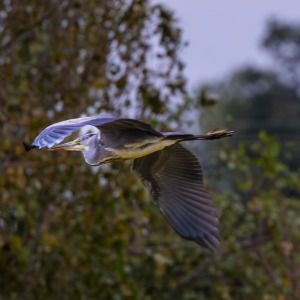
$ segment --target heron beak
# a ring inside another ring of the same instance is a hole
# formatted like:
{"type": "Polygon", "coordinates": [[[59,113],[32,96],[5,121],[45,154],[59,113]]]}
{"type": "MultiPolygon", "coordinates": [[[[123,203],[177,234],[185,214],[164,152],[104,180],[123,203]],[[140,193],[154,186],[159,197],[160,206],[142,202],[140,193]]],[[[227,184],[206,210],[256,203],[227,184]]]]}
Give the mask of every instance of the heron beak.
{"type": "Polygon", "coordinates": [[[53,147],[47,150],[52,151],[61,151],[59,150],[68,151],[82,151],[86,150],[86,148],[85,146],[80,144],[77,140],[63,144],[58,145],[53,147]]]}

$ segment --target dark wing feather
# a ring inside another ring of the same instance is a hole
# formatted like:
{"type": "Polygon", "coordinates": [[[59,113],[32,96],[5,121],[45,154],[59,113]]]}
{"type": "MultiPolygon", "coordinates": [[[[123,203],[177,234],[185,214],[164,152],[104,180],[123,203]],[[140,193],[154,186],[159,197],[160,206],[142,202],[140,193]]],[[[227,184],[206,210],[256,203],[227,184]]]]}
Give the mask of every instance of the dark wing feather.
{"type": "Polygon", "coordinates": [[[55,124],[51,125],[43,130],[36,138],[32,144],[32,147],[40,147],[38,148],[46,147],[50,148],[59,143],[63,141],[66,137],[70,135],[84,126],[89,125],[97,127],[101,130],[109,129],[108,126],[114,125],[114,127],[127,128],[132,128],[142,130],[156,136],[161,136],[161,134],[153,129],[150,125],[140,121],[133,119],[119,118],[109,117],[93,116],[91,117],[86,117],[66,120],[55,124]]]}
{"type": "Polygon", "coordinates": [[[205,247],[211,250],[219,248],[219,243],[221,239],[219,233],[219,213],[212,199],[203,187],[203,181],[201,167],[196,157],[190,152],[179,144],[177,144],[143,157],[134,160],[133,169],[140,174],[145,184],[149,187],[151,194],[162,213],[178,234],[187,239],[192,240],[205,247]]]}

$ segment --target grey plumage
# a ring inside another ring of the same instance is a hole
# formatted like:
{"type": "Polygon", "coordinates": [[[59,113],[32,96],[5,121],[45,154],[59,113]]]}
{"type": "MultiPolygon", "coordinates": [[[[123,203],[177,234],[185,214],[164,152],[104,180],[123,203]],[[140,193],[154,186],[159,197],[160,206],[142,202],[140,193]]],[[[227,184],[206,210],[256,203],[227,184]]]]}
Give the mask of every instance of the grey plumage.
{"type": "Polygon", "coordinates": [[[162,133],[155,130],[148,124],[134,119],[116,118],[95,116],[68,120],[51,125],[42,131],[31,145],[24,145],[26,149],[47,147],[52,151],[58,150],[81,151],[87,163],[91,165],[97,165],[115,160],[133,159],[133,168],[141,177],[144,183],[148,187],[153,198],[162,213],[177,233],[185,239],[192,240],[202,246],[211,250],[219,248],[220,237],[219,232],[219,213],[212,199],[203,186],[203,177],[201,167],[197,159],[193,154],[177,143],[188,140],[201,140],[216,139],[233,135],[233,131],[223,130],[217,130],[204,135],[195,135],[177,132],[162,133]],[[87,125],[97,127],[100,131],[82,136],[74,141],[61,145],[57,145],[73,132],[87,125]]]}
{"type": "Polygon", "coordinates": [[[145,184],[149,187],[151,194],[162,213],[178,234],[187,239],[193,240],[205,247],[210,249],[217,248],[220,240],[220,236],[218,232],[219,224],[218,218],[219,213],[212,199],[203,187],[203,180],[201,167],[196,158],[193,154],[179,144],[175,144],[162,150],[134,160],[133,169],[140,174],[145,184]]]}
{"type": "Polygon", "coordinates": [[[49,126],[40,133],[36,138],[32,144],[32,146],[41,148],[46,147],[50,148],[59,143],[63,141],[69,135],[87,125],[93,126],[101,128],[101,133],[115,131],[116,129],[125,130],[126,128],[140,130],[145,133],[149,133],[157,136],[161,136],[161,134],[153,129],[150,125],[140,121],[132,119],[120,118],[108,117],[94,116],[89,117],[85,117],[67,120],[53,124],[49,126]]]}

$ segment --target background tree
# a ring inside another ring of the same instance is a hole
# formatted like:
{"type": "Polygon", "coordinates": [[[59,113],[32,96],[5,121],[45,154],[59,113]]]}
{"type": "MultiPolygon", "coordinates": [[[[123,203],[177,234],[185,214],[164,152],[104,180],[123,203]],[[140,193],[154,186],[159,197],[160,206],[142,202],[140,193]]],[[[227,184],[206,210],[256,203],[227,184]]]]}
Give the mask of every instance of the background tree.
{"type": "MultiPolygon", "coordinates": [[[[225,110],[224,122],[234,120],[235,109],[243,110],[257,95],[265,100],[261,91],[268,91],[268,103],[253,111],[269,114],[268,107],[274,108],[271,84],[284,92],[294,90],[295,86],[284,84],[274,70],[263,71],[252,68],[220,84],[208,84],[207,91],[213,86],[222,99],[236,100],[234,109],[226,109],[235,102],[225,101],[217,105],[203,92],[199,102],[183,96],[185,81],[182,73],[183,63],[177,54],[183,46],[181,32],[171,11],[147,1],[92,1],[3,1],[0,5],[0,118],[1,122],[0,209],[0,299],[256,299],[299,299],[299,292],[299,171],[290,167],[293,160],[292,152],[280,145],[276,140],[261,132],[259,140],[252,132],[253,143],[233,147],[223,142],[216,142],[215,171],[207,173],[218,180],[219,195],[214,195],[223,213],[222,222],[223,250],[215,255],[209,254],[195,244],[181,239],[172,230],[159,213],[135,175],[131,173],[129,163],[119,163],[92,168],[84,164],[80,154],[31,152],[26,155],[20,141],[32,140],[41,129],[53,122],[86,114],[105,113],[143,118],[159,128],[178,127],[180,117],[192,104],[194,111],[206,109],[207,115],[216,116],[215,106],[225,110]]],[[[246,124],[253,122],[250,117],[246,124]]]]}
{"type": "MultiPolygon", "coordinates": [[[[208,83],[197,91],[196,98],[201,102],[203,92],[217,94],[221,100],[217,106],[210,108],[211,114],[215,114],[214,117],[228,124],[233,121],[240,134],[237,138],[244,140],[255,139],[260,130],[264,129],[271,133],[275,133],[279,135],[280,141],[285,141],[298,142],[299,128],[300,105],[299,90],[300,86],[296,79],[300,63],[300,49],[298,41],[299,37],[299,24],[288,24],[274,20],[269,22],[262,43],[264,47],[273,58],[275,58],[273,68],[265,69],[260,68],[249,65],[236,70],[222,81],[213,83],[208,83]]],[[[205,119],[206,112],[203,117],[203,122],[208,126],[210,118],[214,120],[212,115],[205,119]]]]}
{"type": "Polygon", "coordinates": [[[172,121],[178,119],[172,99],[183,92],[185,82],[182,72],[183,65],[178,56],[178,51],[182,46],[181,33],[172,14],[161,5],[154,5],[147,1],[33,1],[3,1],[0,5],[0,69],[1,138],[3,142],[0,171],[1,205],[0,225],[1,229],[0,292],[2,299],[66,299],[75,298],[102,299],[142,297],[158,284],[155,278],[163,278],[165,266],[170,264],[170,259],[164,257],[165,246],[159,242],[162,235],[165,244],[175,236],[156,211],[140,183],[129,171],[129,165],[117,164],[105,166],[98,171],[85,165],[80,155],[52,155],[34,152],[26,154],[22,148],[22,140],[32,140],[41,129],[53,122],[90,113],[103,113],[130,115],[150,121],[157,119],[172,121]],[[151,235],[147,235],[151,226],[151,235]]]}
{"type": "MultiPolygon", "coordinates": [[[[236,130],[236,134],[231,146],[216,150],[217,159],[210,166],[211,183],[215,181],[213,190],[220,189],[220,204],[223,214],[223,234],[225,241],[223,245],[222,262],[216,262],[205,277],[209,277],[216,285],[206,285],[207,295],[213,299],[296,299],[300,298],[298,246],[299,242],[298,227],[299,223],[300,197],[298,182],[299,178],[299,148],[300,114],[299,83],[296,81],[299,62],[298,24],[290,24],[272,20],[268,25],[263,43],[264,46],[276,60],[273,68],[265,69],[249,66],[237,70],[221,81],[208,83],[200,87],[196,94],[194,105],[201,105],[205,110],[205,114],[200,114],[202,125],[209,128],[216,120],[236,130]],[[271,138],[269,134],[277,134],[271,138]]],[[[203,275],[205,268],[199,268],[199,273],[186,282],[190,283],[203,275]]],[[[205,144],[207,152],[211,154],[212,146],[205,144]]]]}
{"type": "Polygon", "coordinates": [[[300,41],[300,23],[292,23],[284,21],[273,19],[268,24],[265,36],[262,43],[263,47],[270,53],[276,62],[275,67],[281,78],[287,84],[295,88],[299,88],[300,82],[299,77],[300,79],[300,49],[299,45],[300,41]]]}
{"type": "Polygon", "coordinates": [[[300,49],[298,41],[299,37],[299,24],[287,23],[273,20],[268,22],[262,44],[264,49],[270,54],[271,58],[275,58],[274,63],[269,68],[265,68],[249,65],[236,70],[219,82],[211,82],[201,86],[196,90],[194,98],[196,105],[201,105],[206,108],[204,115],[200,110],[201,124],[204,129],[208,129],[215,125],[215,119],[219,122],[218,126],[233,126],[238,132],[234,140],[235,142],[250,141],[255,142],[260,131],[264,130],[270,134],[276,134],[281,145],[287,148],[288,151],[293,151],[294,160],[289,162],[294,169],[299,168],[300,158],[299,151],[296,150],[300,145],[299,139],[300,129],[300,96],[299,92],[300,86],[296,75],[299,70],[300,58],[299,53],[300,49]],[[213,101],[219,105],[207,105],[207,103],[202,101],[204,92],[207,95],[217,95],[217,101],[213,101]]]}

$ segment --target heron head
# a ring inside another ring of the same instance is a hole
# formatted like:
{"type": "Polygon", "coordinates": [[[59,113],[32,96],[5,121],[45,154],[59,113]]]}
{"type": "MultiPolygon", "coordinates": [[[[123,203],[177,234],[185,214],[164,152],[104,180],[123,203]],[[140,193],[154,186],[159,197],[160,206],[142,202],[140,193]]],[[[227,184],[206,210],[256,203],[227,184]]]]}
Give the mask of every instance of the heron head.
{"type": "Polygon", "coordinates": [[[66,151],[79,151],[83,152],[90,149],[90,148],[94,146],[97,139],[97,133],[91,133],[80,136],[79,138],[78,138],[70,142],[58,145],[55,146],[47,150],[52,151],[57,151],[61,150],[66,151]]]}

